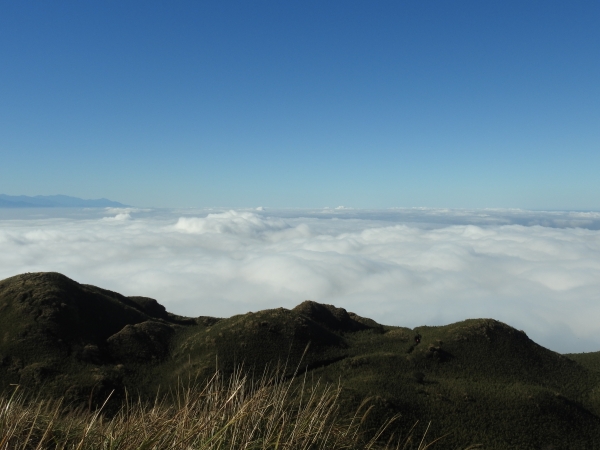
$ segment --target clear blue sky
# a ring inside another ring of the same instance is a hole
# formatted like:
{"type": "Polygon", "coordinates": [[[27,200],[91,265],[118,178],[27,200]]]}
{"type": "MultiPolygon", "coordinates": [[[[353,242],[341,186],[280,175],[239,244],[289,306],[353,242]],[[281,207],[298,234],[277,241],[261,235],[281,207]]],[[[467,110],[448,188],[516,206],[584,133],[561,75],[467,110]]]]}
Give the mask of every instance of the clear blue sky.
{"type": "Polygon", "coordinates": [[[364,208],[403,206],[458,207],[511,207],[541,209],[600,209],[600,1],[256,1],[175,2],[171,1],[0,1],[0,194],[64,194],[87,198],[105,197],[139,206],[232,206],[314,207],[343,205],[364,208]]]}

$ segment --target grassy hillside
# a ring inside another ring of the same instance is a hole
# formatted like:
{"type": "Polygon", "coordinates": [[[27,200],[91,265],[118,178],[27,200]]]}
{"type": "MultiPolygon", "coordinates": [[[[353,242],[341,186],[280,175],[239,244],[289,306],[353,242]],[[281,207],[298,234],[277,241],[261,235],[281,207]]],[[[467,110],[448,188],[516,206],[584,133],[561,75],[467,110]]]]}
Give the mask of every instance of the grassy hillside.
{"type": "Polygon", "coordinates": [[[402,415],[387,432],[405,436],[417,421],[416,433],[423,433],[430,421],[429,438],[445,436],[434,448],[457,449],[480,443],[487,449],[587,449],[600,448],[600,354],[561,355],[535,344],[524,333],[493,319],[474,319],[439,327],[402,328],[382,325],[332,306],[307,301],[290,310],[281,308],[220,319],[208,317],[186,318],[172,315],[152,298],[128,297],[96,287],[81,285],[57,273],[23,274],[0,282],[0,386],[5,390],[18,383],[26,390],[56,397],[64,396],[69,404],[90,403],[100,405],[112,390],[112,404],[117,410],[126,390],[151,400],[158,390],[168,392],[184,380],[206,381],[217,369],[227,376],[241,366],[247,374],[259,377],[266,367],[283,366],[282,378],[290,380],[298,368],[298,376],[290,383],[327,383],[340,386],[338,409],[349,416],[368,397],[372,411],[362,425],[373,431],[393,415],[402,415]]]}
{"type": "Polygon", "coordinates": [[[582,365],[590,370],[597,372],[600,372],[600,352],[587,352],[589,353],[571,354],[567,354],[566,356],[582,365]]]}

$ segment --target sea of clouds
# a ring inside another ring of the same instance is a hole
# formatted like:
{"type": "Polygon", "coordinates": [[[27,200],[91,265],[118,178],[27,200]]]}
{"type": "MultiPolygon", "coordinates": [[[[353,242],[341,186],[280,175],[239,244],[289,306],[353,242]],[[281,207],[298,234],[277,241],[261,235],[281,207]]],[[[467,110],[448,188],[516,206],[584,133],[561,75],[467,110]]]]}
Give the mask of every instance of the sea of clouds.
{"type": "Polygon", "coordinates": [[[0,279],[25,272],[58,271],[82,283],[93,284],[128,295],[142,295],[155,298],[175,313],[193,316],[202,315],[225,316],[281,306],[290,308],[307,299],[336,305],[386,324],[408,326],[441,325],[469,318],[485,317],[498,319],[524,331],[538,343],[558,352],[600,351],[600,212],[538,212],[518,210],[463,210],[417,209],[357,210],[342,208],[311,210],[274,210],[262,208],[251,210],[153,210],[133,209],[0,210],[0,279]]]}

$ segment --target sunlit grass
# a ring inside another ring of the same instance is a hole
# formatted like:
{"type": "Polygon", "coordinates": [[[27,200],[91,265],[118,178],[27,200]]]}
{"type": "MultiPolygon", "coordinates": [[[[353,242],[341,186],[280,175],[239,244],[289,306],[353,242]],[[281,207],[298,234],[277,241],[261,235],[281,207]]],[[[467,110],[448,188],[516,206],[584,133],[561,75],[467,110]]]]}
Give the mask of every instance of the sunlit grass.
{"type": "Polygon", "coordinates": [[[85,408],[73,409],[60,400],[31,400],[17,385],[11,394],[0,397],[0,450],[29,449],[122,450],[179,449],[183,450],[244,449],[254,450],[265,449],[307,450],[312,449],[424,449],[428,446],[424,438],[417,439],[412,436],[396,436],[390,429],[399,417],[393,417],[377,431],[364,430],[363,424],[370,411],[369,402],[365,401],[352,416],[341,416],[339,405],[340,386],[309,383],[305,380],[286,380],[279,374],[265,374],[257,379],[251,378],[239,370],[227,377],[218,372],[204,384],[183,383],[172,393],[157,398],[154,403],[126,400],[116,414],[106,414],[102,408],[94,411],[85,408]],[[384,430],[388,437],[382,442],[384,430]]]}

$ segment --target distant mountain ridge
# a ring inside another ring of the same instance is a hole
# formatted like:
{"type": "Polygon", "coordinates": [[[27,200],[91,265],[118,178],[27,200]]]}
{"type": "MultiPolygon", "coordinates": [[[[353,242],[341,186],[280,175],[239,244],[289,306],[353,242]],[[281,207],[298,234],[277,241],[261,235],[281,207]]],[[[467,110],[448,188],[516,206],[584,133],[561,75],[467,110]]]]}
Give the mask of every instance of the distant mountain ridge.
{"type": "Polygon", "coordinates": [[[96,199],[83,199],[75,197],[63,195],[37,196],[27,196],[23,195],[17,196],[12,196],[4,194],[0,194],[0,208],[12,208],[51,207],[124,207],[129,206],[124,204],[104,198],[96,199]]]}

